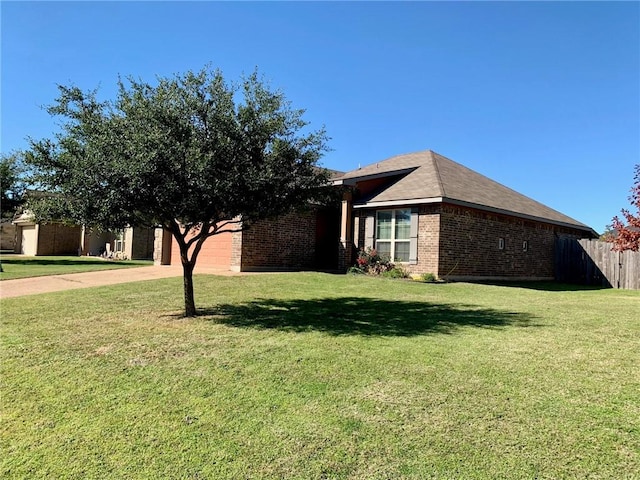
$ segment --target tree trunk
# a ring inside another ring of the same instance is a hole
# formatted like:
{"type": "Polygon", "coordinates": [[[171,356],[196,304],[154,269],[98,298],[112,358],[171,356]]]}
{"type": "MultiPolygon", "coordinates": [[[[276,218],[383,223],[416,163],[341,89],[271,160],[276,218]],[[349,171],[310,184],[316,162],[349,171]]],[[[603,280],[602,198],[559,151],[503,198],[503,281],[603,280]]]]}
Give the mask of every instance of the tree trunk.
{"type": "Polygon", "coordinates": [[[191,227],[185,228],[183,232],[178,223],[174,220],[167,228],[171,231],[179,246],[181,262],[183,267],[183,279],[185,306],[185,317],[193,317],[197,316],[194,296],[193,279],[193,273],[197,258],[204,242],[209,237],[205,234],[209,231],[209,225],[206,221],[201,225],[202,233],[198,236],[190,258],[189,257],[189,249],[195,239],[191,239],[189,242],[185,241],[191,227]]]}
{"type": "Polygon", "coordinates": [[[184,289],[185,311],[185,317],[194,317],[197,315],[194,296],[193,279],[193,273],[194,265],[190,262],[183,262],[183,279],[184,289]]]}

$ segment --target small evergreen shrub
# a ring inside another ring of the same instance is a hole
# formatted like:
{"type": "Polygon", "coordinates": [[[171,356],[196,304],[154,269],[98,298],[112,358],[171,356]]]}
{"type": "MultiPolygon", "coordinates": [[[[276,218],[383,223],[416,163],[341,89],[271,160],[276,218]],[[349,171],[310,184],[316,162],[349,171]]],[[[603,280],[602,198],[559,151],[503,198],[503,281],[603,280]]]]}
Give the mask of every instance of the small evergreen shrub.
{"type": "Polygon", "coordinates": [[[428,272],[420,275],[419,280],[420,281],[426,283],[434,283],[437,281],[437,277],[432,273],[428,272]]]}
{"type": "Polygon", "coordinates": [[[409,277],[409,273],[403,268],[399,266],[394,266],[394,267],[386,271],[382,272],[381,276],[382,276],[386,278],[407,278],[409,277]]]}
{"type": "Polygon", "coordinates": [[[350,274],[358,275],[359,274],[365,274],[365,273],[362,269],[357,266],[353,266],[348,269],[347,273],[350,274]]]}

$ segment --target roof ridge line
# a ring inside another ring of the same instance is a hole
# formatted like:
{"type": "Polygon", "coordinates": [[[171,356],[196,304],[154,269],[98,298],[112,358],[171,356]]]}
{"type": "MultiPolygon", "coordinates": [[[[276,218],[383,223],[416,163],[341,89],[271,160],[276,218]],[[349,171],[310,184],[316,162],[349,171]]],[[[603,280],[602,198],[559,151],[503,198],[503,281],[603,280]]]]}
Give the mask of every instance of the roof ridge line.
{"type": "Polygon", "coordinates": [[[445,193],[444,185],[442,181],[441,176],[438,165],[435,158],[435,154],[436,153],[431,150],[429,150],[430,155],[433,166],[436,173],[438,183],[441,194],[442,197],[446,196],[446,191],[445,193]]]}

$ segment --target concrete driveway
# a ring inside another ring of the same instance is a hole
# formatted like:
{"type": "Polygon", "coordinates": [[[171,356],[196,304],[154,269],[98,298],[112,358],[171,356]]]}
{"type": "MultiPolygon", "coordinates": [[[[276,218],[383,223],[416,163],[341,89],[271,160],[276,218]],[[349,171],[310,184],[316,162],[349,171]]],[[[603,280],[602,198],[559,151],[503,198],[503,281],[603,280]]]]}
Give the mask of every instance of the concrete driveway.
{"type": "MultiPolygon", "coordinates": [[[[148,267],[141,267],[58,275],[0,281],[0,299],[67,290],[84,288],[164,278],[182,276],[182,266],[150,266],[148,267]]],[[[228,271],[208,269],[200,269],[196,268],[196,275],[201,273],[223,275],[237,275],[237,273],[228,271]]]]}

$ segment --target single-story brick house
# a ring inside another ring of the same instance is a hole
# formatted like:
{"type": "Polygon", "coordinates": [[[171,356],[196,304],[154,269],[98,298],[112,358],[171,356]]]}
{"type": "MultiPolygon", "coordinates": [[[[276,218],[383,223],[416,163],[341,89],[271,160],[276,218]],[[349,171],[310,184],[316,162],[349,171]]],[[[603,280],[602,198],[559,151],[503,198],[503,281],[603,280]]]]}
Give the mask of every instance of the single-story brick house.
{"type": "Polygon", "coordinates": [[[355,170],[333,179],[333,184],[345,188],[342,214],[341,245],[344,256],[343,265],[351,263],[355,249],[371,247],[401,263],[412,273],[432,273],[442,278],[455,280],[506,279],[554,279],[554,244],[557,237],[593,238],[598,236],[590,227],[523,195],[432,151],[431,150],[397,156],[355,170]]]}
{"type": "MultiPolygon", "coordinates": [[[[591,228],[432,151],[425,151],[393,157],[332,178],[333,187],[343,189],[342,208],[319,207],[260,222],[243,232],[217,235],[208,239],[203,246],[196,267],[212,267],[237,271],[315,269],[344,271],[354,262],[358,249],[373,248],[392,257],[413,273],[432,273],[446,279],[552,279],[554,275],[554,242],[557,237],[592,238],[598,236],[591,228]]],[[[157,229],[154,258],[157,264],[180,264],[178,245],[167,232],[157,229]]]]}
{"type": "MultiPolygon", "coordinates": [[[[277,218],[256,222],[244,231],[233,233],[224,233],[212,236],[204,243],[197,260],[196,269],[204,267],[236,271],[279,271],[302,270],[334,270],[338,268],[339,229],[340,223],[339,210],[335,207],[313,205],[302,211],[290,213],[277,218]]],[[[156,264],[167,265],[181,265],[179,249],[177,243],[170,233],[162,229],[156,229],[156,237],[154,259],[156,264]]]]}

